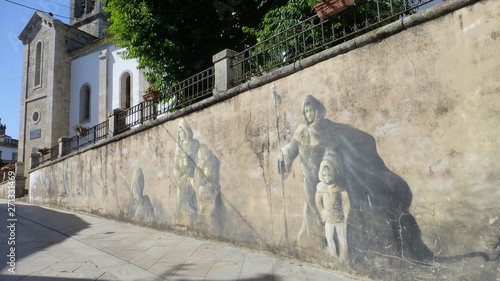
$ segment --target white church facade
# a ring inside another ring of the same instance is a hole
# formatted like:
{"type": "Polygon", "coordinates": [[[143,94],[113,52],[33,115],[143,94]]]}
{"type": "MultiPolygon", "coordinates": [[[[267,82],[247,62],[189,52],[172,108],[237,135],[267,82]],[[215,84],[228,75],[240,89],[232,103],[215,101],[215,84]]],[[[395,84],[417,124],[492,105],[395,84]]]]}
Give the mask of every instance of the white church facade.
{"type": "Polygon", "coordinates": [[[142,90],[140,85],[144,83],[140,78],[142,74],[137,68],[137,64],[136,60],[124,60],[120,55],[120,50],[108,44],[106,44],[89,54],[80,56],[71,60],[70,99],[70,112],[69,121],[70,127],[79,124],[89,127],[94,126],[106,120],[109,112],[116,108],[128,108],[142,102],[142,90]]]}
{"type": "Polygon", "coordinates": [[[55,19],[48,14],[36,11],[18,38],[24,43],[23,73],[21,99],[21,108],[18,161],[26,163],[25,167],[29,169],[30,157],[41,147],[55,147],[62,137],[73,137],[75,133],[72,128],[77,124],[87,127],[92,127],[106,120],[110,112],[117,108],[125,109],[142,102],[142,94],[148,85],[137,65],[137,60],[125,60],[120,55],[122,49],[118,49],[106,40],[104,30],[109,27],[108,14],[102,10],[106,2],[87,0],[71,0],[71,20],[69,25],[55,19]]]}

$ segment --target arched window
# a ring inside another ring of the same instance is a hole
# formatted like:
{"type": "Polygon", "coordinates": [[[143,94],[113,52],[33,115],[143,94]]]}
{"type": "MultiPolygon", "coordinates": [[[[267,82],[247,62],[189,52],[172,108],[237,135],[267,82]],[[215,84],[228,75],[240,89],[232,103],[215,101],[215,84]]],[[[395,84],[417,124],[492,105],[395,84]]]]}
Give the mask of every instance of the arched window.
{"type": "Polygon", "coordinates": [[[120,108],[130,108],[132,105],[132,78],[129,72],[126,72],[122,74],[120,81],[120,108]]]}
{"type": "Polygon", "coordinates": [[[80,123],[85,123],[90,122],[91,110],[91,90],[89,84],[84,84],[86,85],[83,85],[80,91],[80,123]]]}
{"type": "Polygon", "coordinates": [[[35,54],[35,60],[34,79],[34,87],[39,86],[41,85],[42,75],[42,42],[38,42],[36,45],[35,54]]]}

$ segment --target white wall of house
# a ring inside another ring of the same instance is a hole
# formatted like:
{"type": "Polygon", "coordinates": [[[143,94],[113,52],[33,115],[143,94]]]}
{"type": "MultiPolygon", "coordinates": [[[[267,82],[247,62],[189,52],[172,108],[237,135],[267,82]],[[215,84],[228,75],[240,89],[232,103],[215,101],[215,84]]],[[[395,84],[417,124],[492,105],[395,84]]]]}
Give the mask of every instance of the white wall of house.
{"type": "Polygon", "coordinates": [[[18,151],[17,147],[12,146],[7,144],[1,143],[0,144],[0,151],[2,151],[0,160],[14,160],[13,158],[13,154],[16,154],[16,156],[18,151]]]}
{"type": "Polygon", "coordinates": [[[109,51],[110,55],[111,53],[109,61],[111,65],[109,66],[110,71],[109,76],[111,80],[109,84],[111,88],[110,92],[112,93],[111,100],[108,100],[108,104],[111,106],[110,110],[120,107],[120,91],[122,91],[120,86],[122,77],[124,73],[129,72],[131,76],[131,80],[132,84],[131,90],[132,100],[131,105],[133,106],[143,101],[142,98],[142,94],[140,91],[140,73],[137,68],[138,62],[134,59],[125,60],[120,56],[120,52],[124,51],[124,49],[118,49],[114,47],[110,47],[109,51]]]}

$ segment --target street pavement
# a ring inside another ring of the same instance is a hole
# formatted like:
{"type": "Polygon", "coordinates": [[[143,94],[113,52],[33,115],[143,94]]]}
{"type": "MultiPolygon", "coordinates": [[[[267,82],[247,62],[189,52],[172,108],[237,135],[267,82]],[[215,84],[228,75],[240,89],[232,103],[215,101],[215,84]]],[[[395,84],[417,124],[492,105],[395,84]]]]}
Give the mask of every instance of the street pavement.
{"type": "Polygon", "coordinates": [[[361,280],[340,275],[304,264],[283,260],[273,256],[241,249],[214,241],[204,241],[163,231],[141,227],[87,214],[65,211],[32,205],[18,200],[9,206],[7,199],[0,199],[0,281],[21,280],[61,281],[66,280],[201,280],[239,280],[246,281],[269,280],[310,280],[357,281],[361,280]]]}

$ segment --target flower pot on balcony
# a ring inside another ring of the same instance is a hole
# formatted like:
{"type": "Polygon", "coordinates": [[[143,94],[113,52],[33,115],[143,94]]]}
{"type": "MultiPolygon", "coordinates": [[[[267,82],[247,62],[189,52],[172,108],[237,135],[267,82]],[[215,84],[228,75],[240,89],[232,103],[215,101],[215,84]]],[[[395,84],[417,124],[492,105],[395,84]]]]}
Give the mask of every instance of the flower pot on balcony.
{"type": "Polygon", "coordinates": [[[38,153],[43,156],[48,154],[49,152],[49,150],[41,149],[40,150],[39,148],[38,153]]]}
{"type": "Polygon", "coordinates": [[[142,96],[145,101],[153,101],[159,99],[160,97],[161,92],[159,91],[150,91],[142,96]]]}
{"type": "Polygon", "coordinates": [[[87,129],[78,129],[77,128],[76,133],[78,136],[83,136],[87,135],[87,129]]]}
{"type": "Polygon", "coordinates": [[[316,5],[315,6],[315,10],[319,18],[325,19],[342,11],[348,8],[349,7],[354,6],[355,2],[354,1],[356,0],[325,0],[320,3],[316,5]]]}

